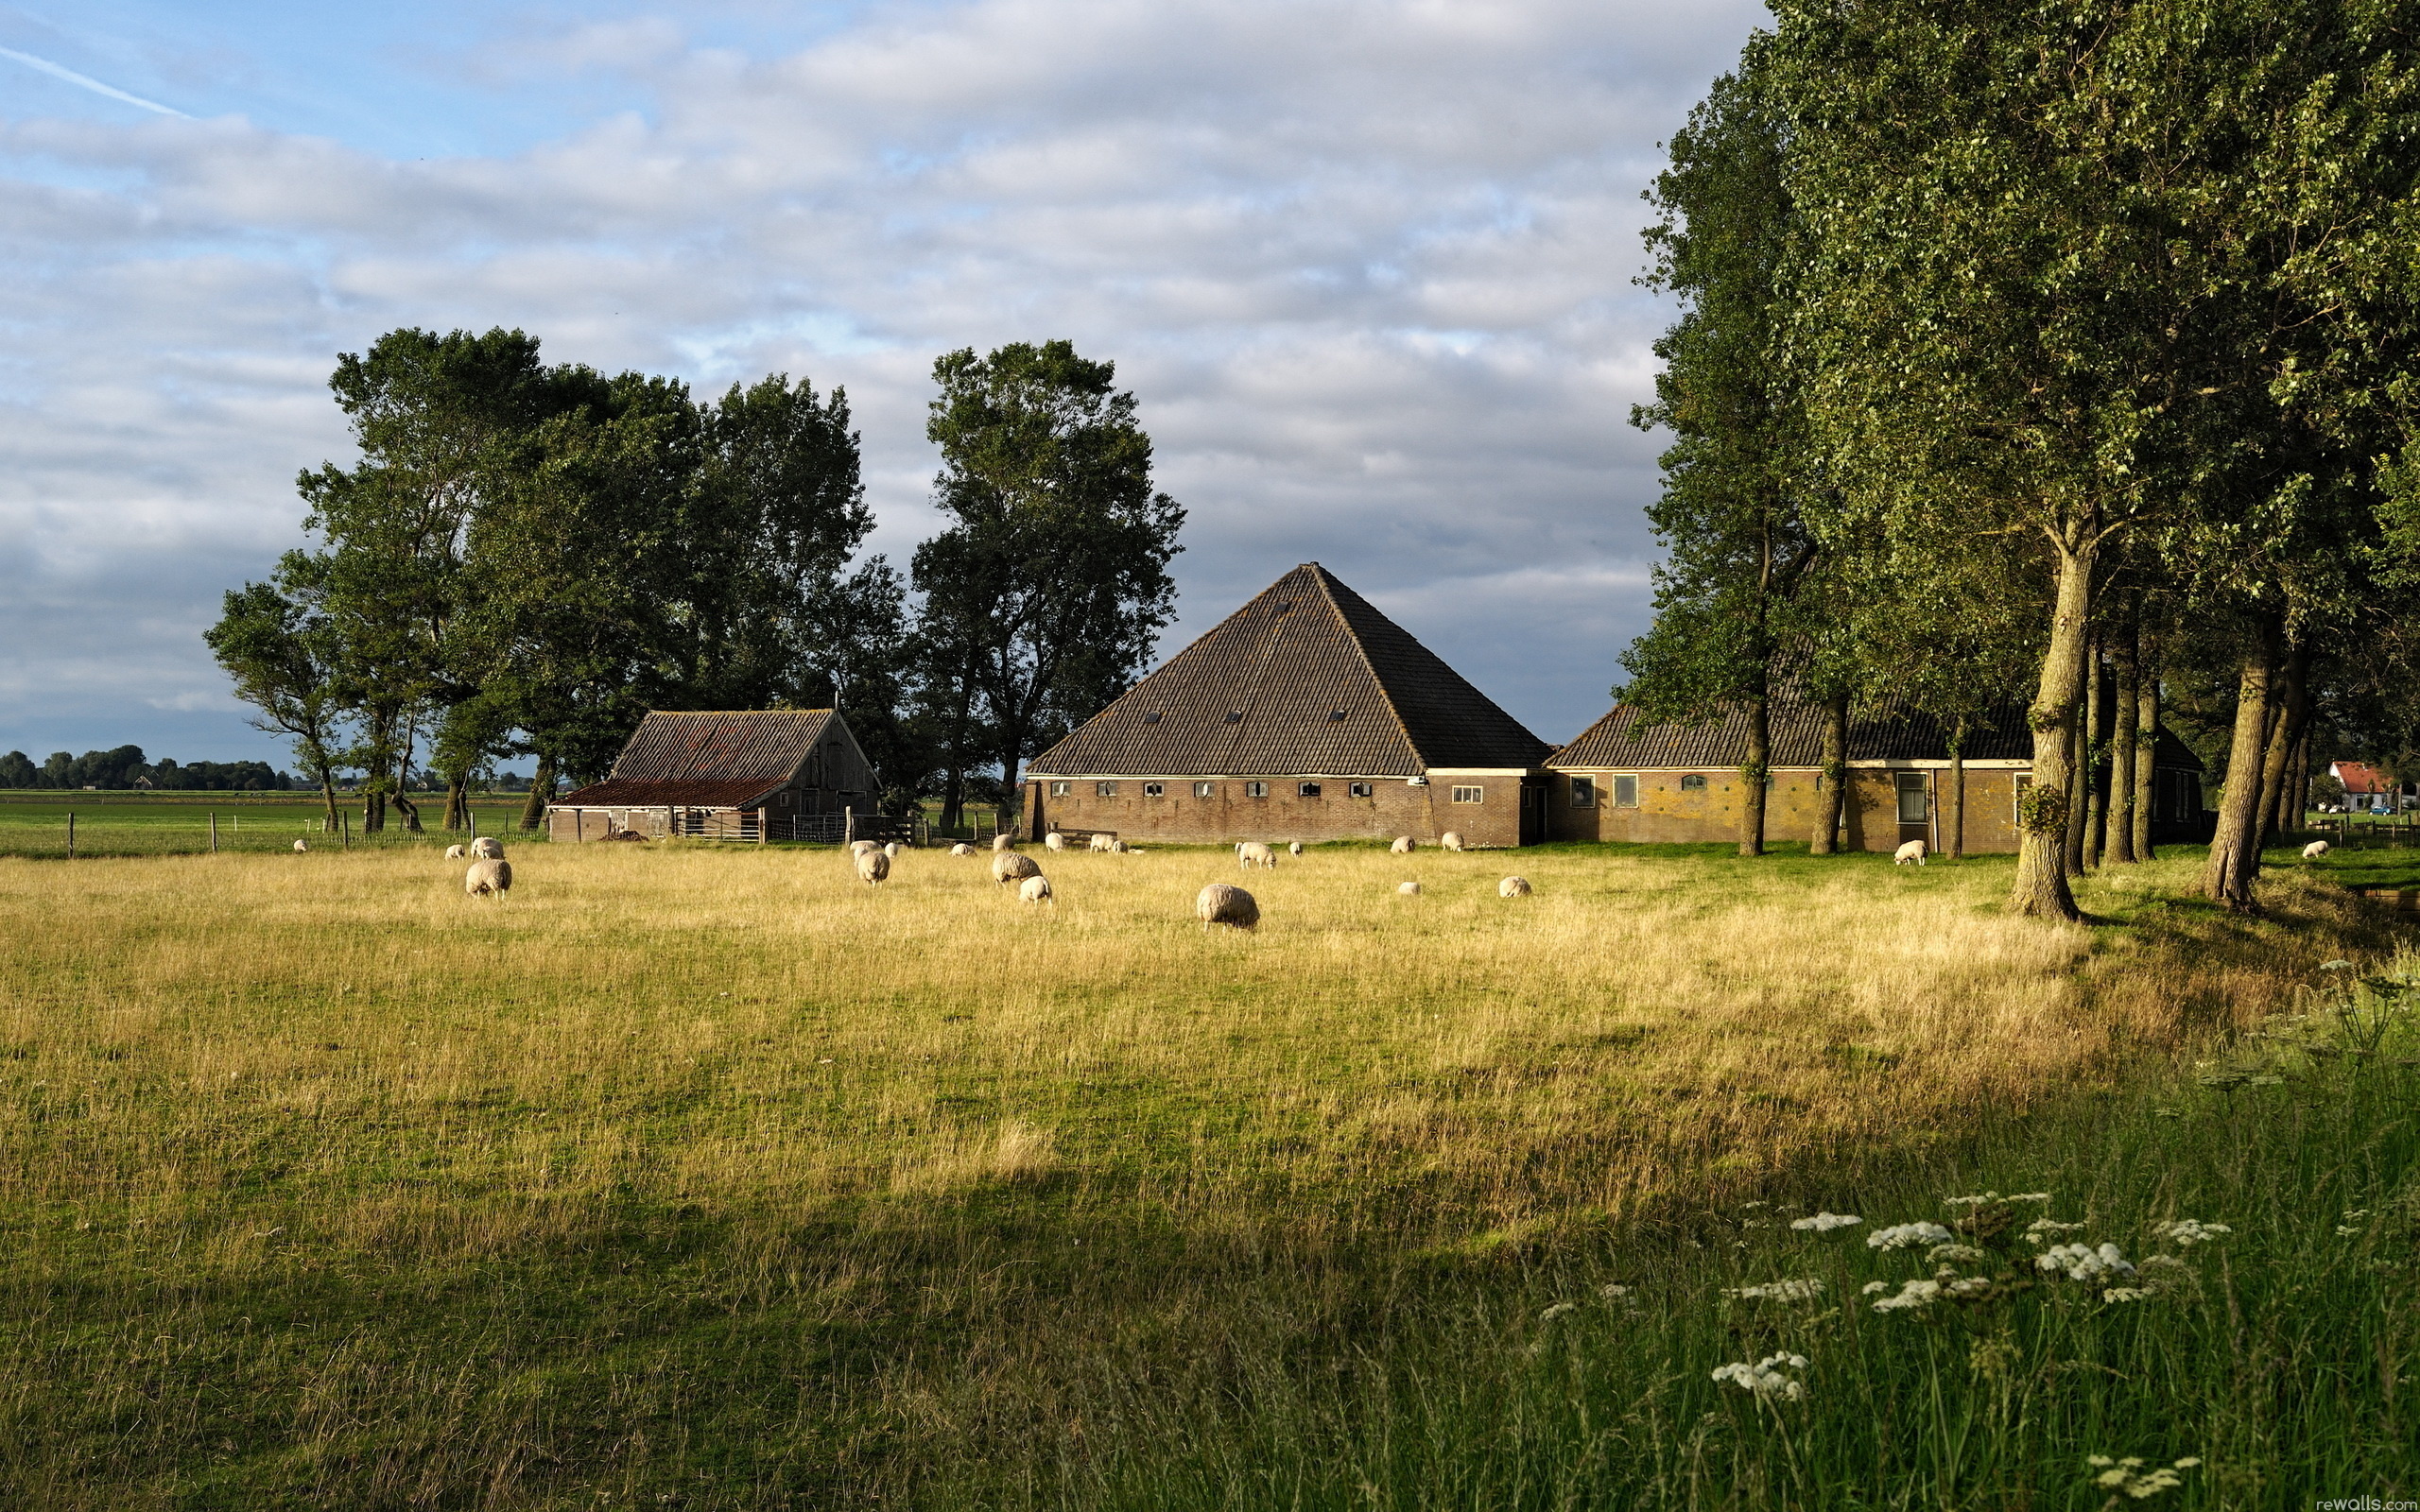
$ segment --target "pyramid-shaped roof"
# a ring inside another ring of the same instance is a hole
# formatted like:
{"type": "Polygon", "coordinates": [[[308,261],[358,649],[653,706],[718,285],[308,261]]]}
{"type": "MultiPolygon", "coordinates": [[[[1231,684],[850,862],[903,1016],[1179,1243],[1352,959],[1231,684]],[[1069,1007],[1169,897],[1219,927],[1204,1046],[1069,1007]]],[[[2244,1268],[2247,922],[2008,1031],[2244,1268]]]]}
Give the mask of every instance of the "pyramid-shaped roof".
{"type": "Polygon", "coordinates": [[[804,711],[649,711],[622,750],[606,781],[569,793],[558,802],[567,806],[680,803],[711,806],[749,806],[793,780],[828,729],[845,733],[834,709],[804,711]]]}
{"type": "Polygon", "coordinates": [[[1317,562],[1296,568],[1139,682],[1132,690],[1028,765],[1032,774],[1413,776],[1433,768],[1518,768],[1538,765],[1550,747],[1317,562]]]}

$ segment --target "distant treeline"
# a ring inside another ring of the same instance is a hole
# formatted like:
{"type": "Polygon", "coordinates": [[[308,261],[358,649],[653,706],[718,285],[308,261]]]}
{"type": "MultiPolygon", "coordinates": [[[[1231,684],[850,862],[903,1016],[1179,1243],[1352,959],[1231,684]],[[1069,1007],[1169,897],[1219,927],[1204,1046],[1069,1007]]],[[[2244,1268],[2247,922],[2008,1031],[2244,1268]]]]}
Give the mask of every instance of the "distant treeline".
{"type": "MultiPolygon", "coordinates": [[[[55,752],[38,766],[24,751],[12,750],[0,757],[0,790],[137,790],[233,792],[310,791],[317,784],[257,761],[180,763],[168,757],[150,762],[139,746],[128,745],[109,750],[91,750],[78,757],[64,751],[55,752]]],[[[483,784],[489,791],[523,791],[528,780],[509,772],[495,775],[483,784]]],[[[435,772],[420,773],[414,784],[425,790],[441,790],[444,779],[435,772]]]]}

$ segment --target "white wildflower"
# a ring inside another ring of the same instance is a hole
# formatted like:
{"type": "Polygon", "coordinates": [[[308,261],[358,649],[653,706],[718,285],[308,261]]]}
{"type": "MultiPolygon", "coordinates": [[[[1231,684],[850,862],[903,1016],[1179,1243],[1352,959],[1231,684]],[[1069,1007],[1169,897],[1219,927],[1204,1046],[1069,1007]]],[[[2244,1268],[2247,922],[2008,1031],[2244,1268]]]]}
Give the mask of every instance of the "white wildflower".
{"type": "Polygon", "coordinates": [[[1927,1251],[1926,1258],[1927,1263],[1980,1263],[1990,1259],[1986,1251],[1969,1245],[1952,1243],[1935,1246],[1927,1251]]]}
{"type": "Polygon", "coordinates": [[[2198,1467],[2202,1462],[2198,1457],[2190,1456],[2176,1460],[2170,1466],[2145,1469],[2146,1461],[2138,1455],[2114,1460],[2104,1455],[2088,1456],[2087,1465],[2102,1472],[2095,1477],[2095,1486],[2122,1494],[2132,1500],[2146,1500],[2181,1485],[2183,1480],[2178,1472],[2198,1467]]]}
{"type": "Polygon", "coordinates": [[[2069,1280],[2086,1282],[2115,1281],[2118,1277],[2134,1275],[2135,1267],[2124,1258],[2116,1244],[2104,1243],[2096,1248],[2079,1243],[2052,1246],[2036,1259],[2041,1269],[2063,1274],[2069,1280]]]}
{"type": "Polygon", "coordinates": [[[1630,1286],[1617,1283],[1608,1283],[1599,1287],[1599,1295],[1609,1300],[1618,1299],[1628,1296],[1632,1290],[1630,1286]]]}
{"type": "Polygon", "coordinates": [[[1788,1279],[1766,1283],[1723,1290],[1722,1296],[1745,1301],[1772,1300],[1795,1302],[1812,1300],[1824,1290],[1824,1282],[1815,1279],[1788,1279]]]}
{"type": "Polygon", "coordinates": [[[2081,1231],[2086,1226],[2081,1223],[2063,1223],[2045,1217],[2036,1220],[2023,1230],[2023,1236],[2027,1241],[2038,1245],[2044,1243],[2046,1239],[2064,1234],[2081,1231]]]}
{"type": "Polygon", "coordinates": [[[1868,1234],[1866,1241],[1869,1246],[1880,1249],[1898,1249],[1951,1242],[1954,1237],[1951,1231],[1938,1224],[1921,1221],[1876,1230],[1868,1234]]]}
{"type": "Polygon", "coordinates": [[[1579,1304],[1568,1301],[1564,1301],[1551,1305],[1541,1313],[1539,1320],[1543,1323],[1551,1322],[1560,1317],[1576,1311],[1579,1304]]]}
{"type": "Polygon", "coordinates": [[[1969,1297],[1987,1291],[1993,1284],[1991,1278],[1980,1276],[1959,1278],[1953,1269],[1945,1266],[1936,1272],[1935,1280],[1940,1283],[1945,1294],[1954,1297],[1969,1297]]]}
{"type": "Polygon", "coordinates": [[[2339,958],[2322,963],[2320,970],[2326,971],[2334,971],[2349,970],[2353,969],[2353,963],[2348,960],[2339,958]]]}
{"type": "Polygon", "coordinates": [[[1869,1296],[1877,1294],[1889,1290],[1889,1283],[1879,1280],[1867,1282],[1861,1289],[1861,1294],[1869,1296]]]}
{"type": "Polygon", "coordinates": [[[1768,1202],[1761,1200],[1752,1200],[1741,1204],[1742,1210],[1753,1210],[1765,1208],[1769,1206],[1768,1202]]]}
{"type": "Polygon", "coordinates": [[[2233,1231],[2230,1227],[2223,1224],[2205,1224],[2190,1218],[2157,1225],[2152,1232],[2183,1247],[2228,1234],[2233,1231]]]}
{"type": "Polygon", "coordinates": [[[2150,1290],[2144,1288],[2121,1286],[2105,1289],[2101,1295],[2103,1300],[2113,1302],[2129,1302],[2142,1300],[2153,1295],[2150,1290]]]}
{"type": "Polygon", "coordinates": [[[1979,1194],[1945,1198],[1945,1205],[1962,1205],[1978,1207],[1996,1202],[2048,1202],[2052,1195],[2048,1193],[2038,1193],[2003,1195],[1994,1190],[1979,1194]]]}
{"type": "Polygon", "coordinates": [[[1838,1214],[1827,1211],[1820,1211],[1811,1216],[1793,1220],[1789,1226],[1793,1230],[1811,1230],[1819,1233],[1860,1224],[1862,1220],[1860,1216],[1838,1214]]]}
{"type": "Polygon", "coordinates": [[[2363,1229],[2358,1221],[2369,1216],[2370,1209],[2346,1210],[2342,1215],[2343,1221],[2335,1228],[2339,1237],[2350,1237],[2361,1233],[2363,1229]]]}
{"type": "MultiPolygon", "coordinates": [[[[1904,1282],[1897,1294],[1874,1302],[1873,1309],[1878,1313],[1921,1309],[1938,1298],[1943,1289],[1940,1281],[1929,1280],[1914,1280],[1904,1282]]],[[[1877,1288],[1883,1283],[1877,1282],[1873,1285],[1877,1288]]]]}
{"type": "Polygon", "coordinates": [[[2189,1268],[2187,1262],[2176,1256],[2162,1254],[2157,1254],[2148,1257],[2140,1263],[2143,1267],[2166,1267],[2183,1270],[2189,1268]]]}
{"type": "Polygon", "coordinates": [[[1793,1354],[1775,1354],[1754,1364],[1734,1363],[1723,1365],[1711,1372],[1712,1379],[1718,1383],[1729,1381],[1758,1397],[1793,1400],[1803,1400],[1807,1396],[1803,1383],[1784,1375],[1779,1367],[1804,1369],[1807,1363],[1804,1356],[1793,1354]]]}

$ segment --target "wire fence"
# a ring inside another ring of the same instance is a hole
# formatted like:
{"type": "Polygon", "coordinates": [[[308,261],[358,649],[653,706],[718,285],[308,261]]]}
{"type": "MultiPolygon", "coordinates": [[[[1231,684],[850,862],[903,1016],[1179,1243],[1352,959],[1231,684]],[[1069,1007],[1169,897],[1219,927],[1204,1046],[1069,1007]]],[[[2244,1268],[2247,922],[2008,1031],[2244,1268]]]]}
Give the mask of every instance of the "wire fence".
{"type": "Polygon", "coordinates": [[[475,832],[428,831],[413,835],[390,818],[388,829],[374,835],[361,832],[358,814],[347,809],[332,825],[322,805],[245,803],[216,809],[198,804],[140,802],[77,804],[0,801],[0,856],[38,859],[132,857],[290,850],[300,842],[306,850],[441,846],[468,840],[471,833],[514,836],[520,815],[519,804],[473,808],[475,832]]]}

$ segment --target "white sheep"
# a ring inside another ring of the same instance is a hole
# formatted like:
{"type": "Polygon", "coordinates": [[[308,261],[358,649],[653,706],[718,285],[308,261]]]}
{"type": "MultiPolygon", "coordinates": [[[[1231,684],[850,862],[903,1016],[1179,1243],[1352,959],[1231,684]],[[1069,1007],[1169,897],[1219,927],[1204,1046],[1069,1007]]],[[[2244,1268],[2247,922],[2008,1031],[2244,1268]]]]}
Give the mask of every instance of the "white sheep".
{"type": "Polygon", "coordinates": [[[1096,853],[1110,853],[1115,842],[1114,836],[1103,833],[1095,833],[1089,838],[1087,850],[1096,853]]]}
{"type": "Polygon", "coordinates": [[[301,839],[297,839],[293,845],[294,850],[298,852],[303,852],[307,850],[306,843],[301,839]]]}
{"type": "Polygon", "coordinates": [[[466,854],[464,847],[458,843],[448,847],[443,856],[450,861],[466,859],[466,854]]]}
{"type": "Polygon", "coordinates": [[[1051,885],[1046,876],[1036,875],[1025,879],[1019,885],[1018,894],[1021,902],[1028,903],[1040,903],[1052,901],[1053,895],[1051,885]]]}
{"type": "Polygon", "coordinates": [[[482,858],[474,861],[466,871],[464,884],[467,896],[499,896],[508,891],[511,884],[511,869],[508,862],[500,858],[482,858]]]}
{"type": "Polygon", "coordinates": [[[1264,843],[1255,841],[1239,844],[1237,851],[1239,868],[1247,870],[1255,865],[1272,869],[1275,864],[1274,852],[1264,843]]]}
{"type": "Polygon", "coordinates": [[[1460,853],[1466,849],[1463,837],[1459,832],[1447,831],[1441,837],[1440,843],[1444,851],[1460,853]]]}
{"type": "Polygon", "coordinates": [[[1288,844],[1288,854],[1298,857],[1303,853],[1304,847],[1301,841],[1293,841],[1288,844]]]}
{"type": "Polygon", "coordinates": [[[1205,886],[1197,896],[1196,912],[1206,933],[1212,924],[1219,924],[1247,930],[1255,929],[1260,919],[1256,902],[1249,892],[1231,885],[1214,883],[1205,886]]]}
{"type": "Polygon", "coordinates": [[[953,845],[949,852],[952,856],[962,857],[972,856],[977,853],[973,846],[966,843],[961,842],[953,845]]]}
{"type": "Polygon", "coordinates": [[[1911,863],[1921,866],[1925,866],[1927,849],[1925,840],[1917,839],[1903,843],[1894,853],[1894,866],[1911,863]]]}
{"type": "Polygon", "coordinates": [[[884,853],[888,858],[896,859],[904,852],[906,846],[900,842],[892,842],[883,847],[884,853]]]}
{"type": "Polygon", "coordinates": [[[1391,846],[1391,853],[1405,854],[1412,853],[1416,849],[1416,842],[1409,835],[1396,837],[1391,846]]]}
{"type": "Polygon", "coordinates": [[[870,885],[879,885],[888,878],[890,868],[890,859],[880,848],[856,854],[855,858],[855,868],[857,876],[870,885]]]}
{"type": "Polygon", "coordinates": [[[1065,837],[1058,832],[1052,831],[1044,837],[1044,845],[1053,852],[1064,850],[1066,845],[1065,837]]]}
{"type": "Polygon", "coordinates": [[[1396,890],[1400,896],[1419,896],[1422,890],[1421,885],[1417,881],[1406,881],[1399,885],[1396,890]]]}
{"type": "Polygon", "coordinates": [[[494,836],[478,836],[470,843],[469,853],[473,858],[487,859],[503,859],[505,852],[499,841],[494,836]]]}
{"type": "Polygon", "coordinates": [[[996,882],[1003,884],[1041,875],[1039,866],[1029,857],[1013,851],[996,853],[991,867],[996,882]]]}
{"type": "Polygon", "coordinates": [[[995,853],[1012,851],[1015,846],[1015,838],[1010,833],[1004,832],[995,835],[992,848],[995,853]]]}
{"type": "Polygon", "coordinates": [[[2311,842],[2303,849],[2302,855],[2305,860],[2316,860],[2329,853],[2331,847],[2330,842],[2324,839],[2311,842]]]}
{"type": "Polygon", "coordinates": [[[1112,837],[1106,849],[1110,853],[1118,854],[1125,854],[1130,853],[1130,849],[1127,843],[1121,838],[1112,837]]]}
{"type": "Polygon", "coordinates": [[[1531,885],[1524,878],[1516,875],[1504,877],[1499,884],[1499,897],[1506,899],[1528,897],[1532,894],[1531,885]]]}
{"type": "Polygon", "coordinates": [[[882,849],[879,843],[870,840],[855,840],[850,843],[849,850],[853,857],[869,853],[882,849]]]}

